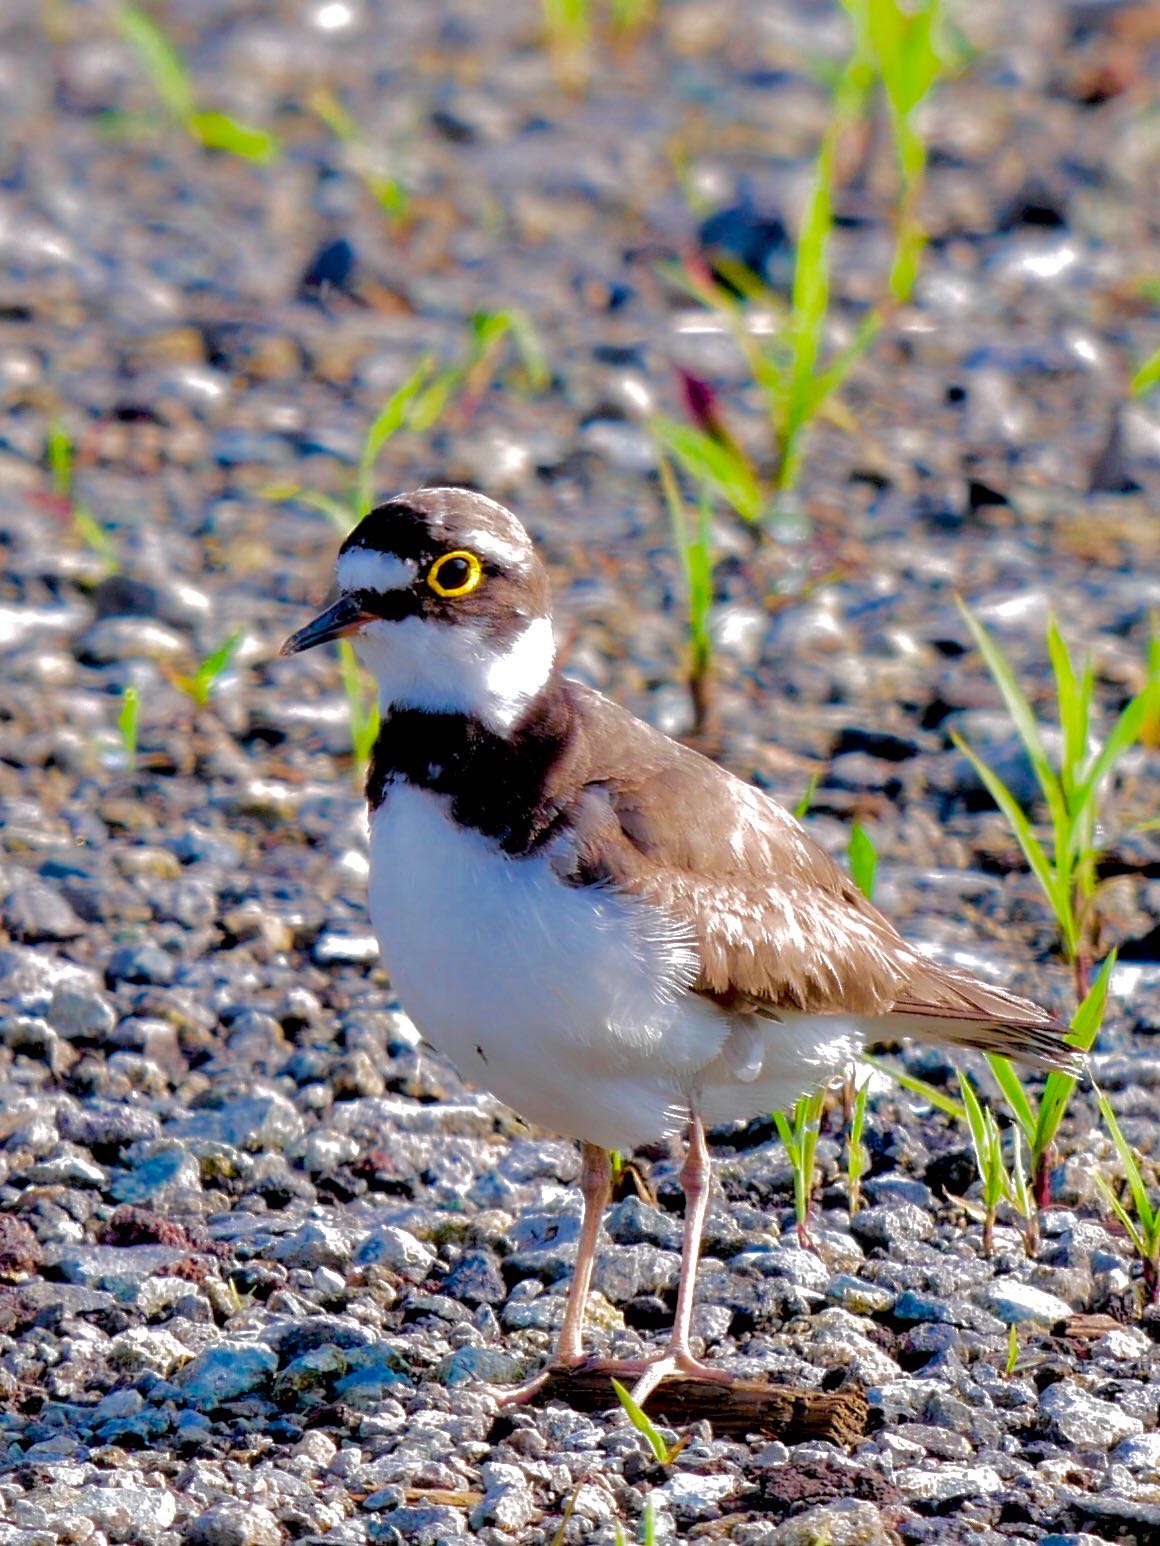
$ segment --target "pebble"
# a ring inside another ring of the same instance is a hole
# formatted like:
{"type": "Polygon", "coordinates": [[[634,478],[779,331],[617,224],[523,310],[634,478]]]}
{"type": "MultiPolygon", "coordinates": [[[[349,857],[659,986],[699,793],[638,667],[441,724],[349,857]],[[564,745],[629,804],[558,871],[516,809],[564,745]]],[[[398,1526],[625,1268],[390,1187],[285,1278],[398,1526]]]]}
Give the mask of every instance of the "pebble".
{"type": "Polygon", "coordinates": [[[1072,1380],[1061,1380],[1049,1386],[1040,1395],[1040,1410],[1048,1420],[1056,1437],[1066,1443],[1099,1449],[1106,1449],[1142,1432],[1143,1424],[1140,1419],[1124,1411],[1116,1403],[1102,1400],[1092,1395],[1072,1380]]]}
{"type": "Polygon", "coordinates": [[[277,1358],[269,1348],[258,1343],[224,1340],[200,1353],[177,1373],[177,1383],[185,1401],[199,1411],[210,1412],[225,1403],[266,1387],[277,1369],[277,1358]]]}
{"type": "Polygon", "coordinates": [[[936,1467],[928,1466],[909,1467],[895,1473],[895,1483],[907,1498],[926,1503],[934,1502],[941,1503],[986,1497],[1002,1491],[1003,1481],[997,1470],[993,1466],[947,1463],[936,1467]]]}
{"type": "Polygon", "coordinates": [[[30,943],[72,940],[85,933],[85,925],[69,903],[56,889],[43,882],[30,881],[13,888],[0,902],[0,924],[15,939],[30,943]]]}
{"type": "Polygon", "coordinates": [[[120,1479],[115,1485],[83,1487],[76,1495],[74,1507],[78,1514],[91,1520],[111,1543],[151,1543],[173,1524],[177,1514],[177,1501],[173,1492],[163,1487],[145,1488],[120,1479]]]}
{"type": "Polygon", "coordinates": [[[1066,1319],[1073,1313],[1070,1305],[1055,1295],[1009,1278],[1004,1278],[983,1286],[974,1296],[977,1303],[993,1313],[1006,1324],[1036,1323],[1049,1326],[1066,1319]]]}
{"type": "Polygon", "coordinates": [[[929,1213],[914,1203],[903,1200],[880,1204],[858,1212],[851,1222],[851,1230],[862,1243],[871,1246],[878,1246],[889,1250],[900,1244],[929,1239],[933,1233],[933,1226],[929,1213]]]}
{"type": "Polygon", "coordinates": [[[393,1225],[385,1225],[371,1232],[357,1249],[354,1259],[359,1267],[374,1265],[388,1269],[413,1282],[421,1282],[427,1277],[436,1259],[435,1254],[429,1247],[406,1230],[393,1225]]]}
{"type": "Polygon", "coordinates": [[[893,1546],[893,1532],[889,1531],[878,1508],[872,1503],[849,1498],[842,1498],[807,1509],[774,1528],[764,1539],[771,1546],[818,1546],[822,1541],[828,1546],[893,1546]]]}
{"type": "Polygon", "coordinates": [[[276,1516],[260,1503],[242,1504],[232,1499],[220,1499],[191,1521],[184,1536],[185,1546],[282,1546],[284,1536],[276,1516]]]}

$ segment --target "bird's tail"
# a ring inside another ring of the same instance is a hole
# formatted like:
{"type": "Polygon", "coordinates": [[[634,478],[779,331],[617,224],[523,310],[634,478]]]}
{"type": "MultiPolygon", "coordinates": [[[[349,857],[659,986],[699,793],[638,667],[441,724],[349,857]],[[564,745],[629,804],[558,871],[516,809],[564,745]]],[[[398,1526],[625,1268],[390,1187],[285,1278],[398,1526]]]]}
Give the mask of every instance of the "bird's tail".
{"type": "Polygon", "coordinates": [[[866,1020],[867,1029],[879,1032],[886,1039],[899,1033],[935,1043],[997,1053],[1031,1065],[1055,1069],[1081,1077],[1086,1069],[1086,1057],[1064,1041],[1070,1028],[1048,1010],[997,985],[983,982],[973,976],[930,962],[907,985],[906,993],[894,1002],[889,1014],[866,1020]]]}

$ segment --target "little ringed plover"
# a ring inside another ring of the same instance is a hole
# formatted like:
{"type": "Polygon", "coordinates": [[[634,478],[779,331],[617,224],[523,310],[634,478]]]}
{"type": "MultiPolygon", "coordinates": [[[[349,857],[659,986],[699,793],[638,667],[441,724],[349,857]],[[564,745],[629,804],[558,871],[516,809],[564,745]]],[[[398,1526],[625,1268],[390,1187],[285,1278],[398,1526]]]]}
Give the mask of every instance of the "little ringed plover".
{"type": "Polygon", "coordinates": [[[535,1123],[581,1142],[584,1213],[578,1255],[553,1366],[580,1366],[584,1309],[610,1177],[609,1153],[687,1131],[684,1243],[674,1328],[663,1352],[646,1361],[597,1361],[596,1367],[635,1379],[638,1401],[670,1374],[727,1382],[730,1376],[696,1361],[689,1347],[693,1288],[709,1184],[704,1127],[785,1107],[844,1068],[866,1042],[900,1036],[999,1053],[1036,1064],[1077,1069],[1062,1023],[1035,1003],[929,959],[907,942],[777,802],[557,669],[547,573],[520,521],[498,503],[464,488],[425,488],[376,507],[348,535],[337,558],[338,600],[284,643],[287,655],[348,635],[378,682],[382,724],[369,769],[371,919],[395,990],[420,1032],[469,1078],[535,1123]]]}

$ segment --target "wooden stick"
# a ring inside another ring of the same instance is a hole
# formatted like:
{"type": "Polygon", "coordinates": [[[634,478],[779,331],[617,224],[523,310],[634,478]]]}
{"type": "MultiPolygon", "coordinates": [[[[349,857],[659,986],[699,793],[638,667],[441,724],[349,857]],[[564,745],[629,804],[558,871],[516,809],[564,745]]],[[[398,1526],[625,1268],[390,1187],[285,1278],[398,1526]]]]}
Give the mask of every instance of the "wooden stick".
{"type": "MultiPolygon", "coordinates": [[[[645,1401],[649,1415],[679,1426],[707,1418],[717,1435],[743,1436],[757,1431],[793,1443],[822,1439],[849,1447],[864,1435],[868,1406],[862,1390],[852,1389],[829,1392],[752,1380],[738,1380],[728,1386],[675,1377],[664,1381],[645,1401]]],[[[581,1411],[603,1411],[616,1404],[607,1374],[574,1370],[552,1371],[537,1399],[562,1401],[581,1411]]]]}

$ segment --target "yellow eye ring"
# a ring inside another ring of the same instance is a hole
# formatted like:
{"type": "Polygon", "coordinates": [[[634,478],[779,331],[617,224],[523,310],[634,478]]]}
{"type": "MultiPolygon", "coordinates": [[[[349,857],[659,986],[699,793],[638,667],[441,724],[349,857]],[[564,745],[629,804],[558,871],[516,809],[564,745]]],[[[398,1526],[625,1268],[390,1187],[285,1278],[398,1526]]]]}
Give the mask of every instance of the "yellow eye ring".
{"type": "Polygon", "coordinates": [[[450,599],[460,598],[474,591],[480,583],[483,575],[482,563],[476,554],[468,550],[455,550],[441,556],[433,563],[426,576],[426,583],[439,596],[450,599]],[[467,574],[457,584],[445,584],[440,582],[439,575],[447,566],[467,564],[467,574]]]}

